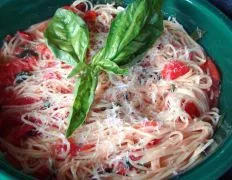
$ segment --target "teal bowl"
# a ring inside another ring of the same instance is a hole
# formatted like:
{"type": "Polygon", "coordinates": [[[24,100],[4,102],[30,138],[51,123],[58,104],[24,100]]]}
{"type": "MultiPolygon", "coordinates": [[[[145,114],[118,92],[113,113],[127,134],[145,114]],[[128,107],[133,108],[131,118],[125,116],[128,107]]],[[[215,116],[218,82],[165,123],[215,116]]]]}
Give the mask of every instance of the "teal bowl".
{"type": "MultiPolygon", "coordinates": [[[[214,138],[217,144],[216,148],[211,152],[199,163],[187,171],[176,176],[174,179],[184,179],[189,180],[200,179],[208,180],[217,179],[229,169],[232,167],[232,157],[231,153],[232,149],[232,141],[231,137],[232,129],[232,98],[230,98],[232,87],[232,35],[232,22],[222,13],[214,7],[206,0],[165,0],[163,10],[165,17],[174,16],[185,28],[189,33],[193,32],[198,27],[206,31],[205,35],[199,42],[207,52],[216,62],[221,72],[222,79],[220,103],[219,105],[221,112],[225,117],[217,129],[214,138]]],[[[2,40],[5,35],[16,32],[19,29],[24,29],[33,24],[47,19],[52,16],[57,8],[66,4],[70,4],[73,0],[58,0],[54,1],[48,0],[39,0],[35,1],[27,0],[0,0],[0,40],[2,40]]],[[[4,160],[3,154],[0,154],[0,180],[7,180],[22,179],[27,180],[32,178],[13,168],[4,160]]],[[[124,6],[132,0],[121,1],[123,0],[101,0],[107,2],[115,2],[124,6]]]]}

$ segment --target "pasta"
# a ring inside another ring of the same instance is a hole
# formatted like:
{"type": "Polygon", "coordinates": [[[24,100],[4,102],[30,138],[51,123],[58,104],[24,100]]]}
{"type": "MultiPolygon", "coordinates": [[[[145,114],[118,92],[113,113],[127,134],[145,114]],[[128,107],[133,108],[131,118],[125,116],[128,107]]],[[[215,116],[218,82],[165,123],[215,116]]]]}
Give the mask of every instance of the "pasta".
{"type": "MultiPolygon", "coordinates": [[[[129,76],[118,76],[111,74],[101,73],[94,103],[86,121],[69,139],[64,138],[68,123],[67,118],[74,99],[73,95],[75,78],[67,78],[72,67],[56,59],[47,46],[43,34],[49,20],[32,26],[26,32],[19,32],[14,36],[6,39],[1,50],[1,68],[6,68],[3,64],[16,62],[24,68],[18,70],[26,73],[13,79],[4,79],[5,84],[1,101],[2,109],[0,113],[0,147],[10,157],[19,163],[21,168],[25,173],[32,174],[40,179],[48,177],[60,180],[73,179],[163,179],[174,175],[188,168],[199,159],[201,155],[214,141],[212,137],[220,116],[216,104],[219,94],[219,87],[213,89],[215,82],[207,68],[203,68],[208,59],[202,47],[194,41],[174,18],[170,18],[164,22],[165,30],[162,36],[144,56],[140,62],[136,62],[129,70],[129,76]],[[22,53],[21,48],[27,49],[26,56],[22,61],[18,53],[22,53]],[[14,128],[4,125],[6,118],[14,128]],[[181,71],[169,69],[176,66],[181,67],[181,71]],[[5,131],[1,129],[8,127],[5,131]]],[[[104,45],[111,22],[117,13],[123,11],[122,7],[115,7],[111,4],[93,6],[90,1],[80,0],[75,2],[68,8],[83,17],[90,27],[91,43],[88,53],[88,61],[104,45]],[[95,15],[86,17],[89,12],[95,13],[95,15]]]]}

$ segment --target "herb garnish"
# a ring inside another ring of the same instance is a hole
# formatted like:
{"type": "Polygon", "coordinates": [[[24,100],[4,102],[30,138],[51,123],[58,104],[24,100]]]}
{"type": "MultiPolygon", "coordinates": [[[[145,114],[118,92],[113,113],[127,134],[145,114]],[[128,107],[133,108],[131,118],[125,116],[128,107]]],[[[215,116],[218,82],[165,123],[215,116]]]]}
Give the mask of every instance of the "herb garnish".
{"type": "Polygon", "coordinates": [[[76,80],[75,89],[75,98],[72,110],[69,116],[70,121],[68,129],[66,133],[66,137],[69,137],[79,126],[83,124],[86,118],[94,99],[95,91],[98,81],[98,76],[101,71],[104,71],[116,74],[127,74],[128,70],[119,66],[129,65],[133,59],[147,51],[160,36],[163,31],[163,19],[161,11],[161,8],[163,0],[135,0],[122,12],[118,14],[111,24],[110,31],[107,38],[106,45],[95,55],[90,63],[86,65],[86,54],[89,44],[89,32],[87,26],[81,17],[68,10],[62,9],[58,9],[48,26],[48,27],[44,34],[48,45],[58,59],[67,63],[70,65],[75,66],[69,76],[70,78],[80,73],[80,77],[76,80]]]}

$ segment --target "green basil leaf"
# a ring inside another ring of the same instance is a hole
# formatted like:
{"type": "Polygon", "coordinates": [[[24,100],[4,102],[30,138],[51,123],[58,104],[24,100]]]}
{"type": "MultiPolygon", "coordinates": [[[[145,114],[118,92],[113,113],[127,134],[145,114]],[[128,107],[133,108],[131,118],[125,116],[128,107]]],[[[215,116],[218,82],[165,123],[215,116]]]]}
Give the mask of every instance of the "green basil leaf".
{"type": "Polygon", "coordinates": [[[84,61],[89,43],[89,32],[86,24],[85,23],[79,16],[68,10],[60,8],[56,12],[44,34],[44,35],[48,40],[50,44],[65,52],[69,53],[77,62],[77,58],[82,62],[84,61]]]}
{"type": "Polygon", "coordinates": [[[119,65],[123,65],[128,64],[133,61],[136,57],[146,52],[154,43],[161,35],[163,32],[163,20],[161,12],[157,12],[156,16],[155,14],[152,21],[143,28],[140,34],[123,49],[112,61],[113,61],[119,65]]]}
{"type": "Polygon", "coordinates": [[[104,60],[102,61],[101,61],[97,64],[102,70],[116,74],[123,75],[129,74],[128,73],[128,69],[125,69],[121,68],[115,63],[109,60],[104,60]]]}
{"type": "Polygon", "coordinates": [[[98,79],[98,72],[96,72],[90,69],[87,69],[78,80],[76,84],[75,97],[74,103],[71,111],[69,117],[70,120],[68,129],[66,133],[66,137],[67,137],[71,136],[74,131],[80,126],[83,124],[86,118],[94,99],[95,91],[97,85],[98,79]]]}
{"type": "Polygon", "coordinates": [[[75,66],[77,67],[73,68],[71,72],[68,76],[68,78],[70,78],[76,75],[87,68],[88,68],[88,65],[82,62],[80,62],[75,66]]]}
{"type": "Polygon", "coordinates": [[[145,24],[148,18],[149,12],[149,4],[147,0],[136,0],[136,1],[129,5],[126,9],[126,10],[118,14],[111,24],[110,30],[104,50],[104,58],[107,59],[114,59],[115,56],[139,34],[141,29],[145,24]]]}
{"type": "Polygon", "coordinates": [[[123,65],[128,63],[136,56],[145,52],[163,32],[163,18],[161,12],[161,7],[163,0],[137,0],[128,6],[126,10],[117,15],[116,19],[112,23],[109,34],[107,40],[105,48],[102,49],[101,55],[97,58],[92,62],[100,61],[103,59],[108,59],[115,62],[119,65],[123,65]]]}
{"type": "Polygon", "coordinates": [[[57,47],[47,39],[47,42],[48,46],[51,50],[55,56],[57,58],[63,62],[67,63],[67,64],[72,66],[76,66],[77,64],[75,57],[74,57],[70,54],[69,53],[62,50],[57,47]]]}

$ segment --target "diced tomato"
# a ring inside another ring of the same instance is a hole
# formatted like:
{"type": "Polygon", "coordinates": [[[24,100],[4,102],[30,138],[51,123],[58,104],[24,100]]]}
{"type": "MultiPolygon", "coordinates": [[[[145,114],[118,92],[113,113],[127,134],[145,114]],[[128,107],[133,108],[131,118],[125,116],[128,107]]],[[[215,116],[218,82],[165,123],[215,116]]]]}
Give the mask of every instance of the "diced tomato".
{"type": "Polygon", "coordinates": [[[206,71],[206,72],[209,71],[210,77],[211,75],[213,81],[213,85],[216,86],[219,84],[220,80],[220,74],[217,67],[213,61],[209,58],[207,58],[207,61],[202,65],[202,69],[206,71]]]}
{"type": "Polygon", "coordinates": [[[76,8],[81,11],[84,12],[85,12],[86,8],[86,7],[85,3],[81,3],[77,5],[76,8]]]}
{"type": "Polygon", "coordinates": [[[88,22],[95,22],[97,15],[98,14],[94,11],[87,11],[84,16],[84,20],[88,22]]]}
{"type": "Polygon", "coordinates": [[[208,96],[209,96],[209,98],[212,91],[214,95],[214,98],[210,100],[210,107],[212,107],[217,106],[218,102],[219,95],[220,93],[220,88],[219,90],[220,86],[219,87],[220,83],[220,74],[218,69],[216,65],[213,61],[213,60],[208,57],[207,60],[201,67],[205,72],[209,72],[210,75],[212,79],[213,84],[212,87],[211,87],[209,92],[207,92],[208,96]]]}
{"type": "Polygon", "coordinates": [[[162,78],[168,80],[172,80],[176,79],[181,76],[182,76],[188,72],[190,70],[188,66],[182,62],[177,60],[172,60],[172,61],[165,65],[161,73],[162,78]]]}
{"type": "Polygon", "coordinates": [[[200,112],[198,108],[197,107],[193,102],[189,101],[190,102],[186,102],[185,105],[184,109],[186,112],[187,113],[188,113],[191,118],[199,117],[200,116],[200,112]]]}
{"type": "Polygon", "coordinates": [[[12,84],[15,79],[17,74],[24,71],[28,72],[32,71],[34,66],[35,66],[37,62],[36,58],[32,57],[29,57],[25,59],[14,59],[9,61],[9,62],[2,64],[0,64],[0,85],[4,85],[7,86],[12,84]]]}
{"type": "Polygon", "coordinates": [[[29,41],[33,41],[33,37],[30,33],[21,31],[18,31],[17,34],[22,38],[29,41]]]}
{"type": "Polygon", "coordinates": [[[148,143],[146,147],[149,148],[154,146],[160,143],[161,139],[154,139],[152,140],[148,143]]]}

